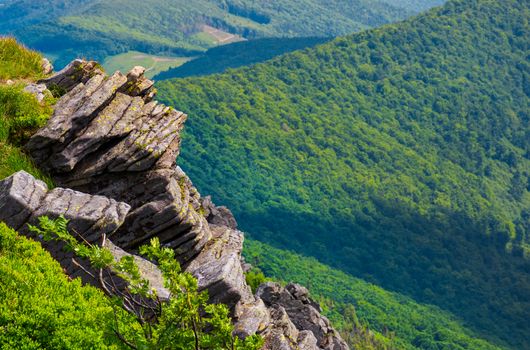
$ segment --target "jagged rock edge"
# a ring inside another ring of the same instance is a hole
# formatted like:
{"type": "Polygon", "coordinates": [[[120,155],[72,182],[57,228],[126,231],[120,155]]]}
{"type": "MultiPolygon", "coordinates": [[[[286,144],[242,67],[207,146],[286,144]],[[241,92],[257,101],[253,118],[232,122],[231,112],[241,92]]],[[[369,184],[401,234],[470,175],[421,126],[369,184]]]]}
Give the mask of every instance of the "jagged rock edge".
{"type": "MultiPolygon", "coordinates": [[[[275,350],[306,349],[344,350],[349,348],[326,318],[320,315],[318,304],[308,298],[306,288],[292,284],[284,288],[277,284],[263,284],[254,296],[245,281],[242,263],[243,234],[236,229],[237,223],[228,208],[215,206],[209,197],[202,198],[184,172],[174,163],[180,149],[180,133],[187,115],[152,101],[156,92],[151,81],[144,77],[145,68],[135,67],[125,76],[118,72],[108,77],[97,63],[92,61],[75,60],[58,73],[29,87],[27,91],[35,94],[38,98],[45,93],[44,86],[66,93],[58,102],[51,120],[31,138],[26,148],[38,164],[50,173],[55,181],[67,189],[57,188],[51,191],[41,188],[44,194],[38,199],[33,198],[33,193],[20,196],[12,192],[9,183],[15,181],[33,182],[35,189],[43,184],[26,173],[20,172],[0,183],[0,209],[18,205],[19,212],[7,217],[8,211],[0,210],[0,218],[26,234],[25,223],[35,223],[37,216],[46,215],[53,217],[66,213],[74,229],[81,224],[81,220],[66,209],[62,211],[45,200],[52,193],[59,193],[58,204],[68,194],[68,201],[83,198],[86,205],[96,198],[107,198],[109,207],[123,207],[113,225],[107,227],[105,233],[111,239],[99,243],[108,245],[117,258],[126,254],[134,254],[134,249],[149,237],[149,221],[164,214],[168,218],[164,224],[177,220],[173,226],[159,230],[157,234],[170,233],[188,235],[183,243],[177,236],[174,248],[184,267],[198,278],[200,288],[209,290],[211,302],[225,302],[230,308],[237,336],[244,337],[257,332],[265,337],[265,349],[275,350]],[[135,101],[143,106],[141,112],[119,133],[115,129],[135,101]],[[129,102],[120,115],[103,115],[119,97],[129,102]],[[105,132],[96,123],[109,117],[112,127],[105,132]],[[83,145],[83,137],[92,142],[87,149],[68,149],[74,144],[83,145]],[[119,145],[113,158],[104,163],[98,162],[102,152],[105,157],[119,145]],[[154,193],[128,193],[138,186],[152,189],[154,193]],[[131,235],[143,234],[145,239],[131,240],[131,235]],[[100,131],[99,141],[86,133],[96,133],[100,131]],[[165,130],[160,130],[161,121],[166,121],[165,130]],[[14,215],[24,217],[15,222],[14,215]],[[182,207],[174,212],[178,202],[182,207]],[[270,298],[272,290],[277,297],[270,298]]],[[[64,254],[58,246],[44,245],[65,267],[65,271],[72,276],[85,277],[67,261],[72,257],[64,254]]],[[[164,295],[160,273],[153,265],[139,257],[135,257],[160,293],[164,295]]],[[[86,236],[96,243],[102,234],[99,222],[108,213],[104,210],[99,213],[92,213],[92,224],[85,232],[94,232],[86,236]]],[[[49,62],[43,61],[43,69],[51,72],[49,62]]],[[[164,240],[170,247],[173,237],[164,240]]]]}

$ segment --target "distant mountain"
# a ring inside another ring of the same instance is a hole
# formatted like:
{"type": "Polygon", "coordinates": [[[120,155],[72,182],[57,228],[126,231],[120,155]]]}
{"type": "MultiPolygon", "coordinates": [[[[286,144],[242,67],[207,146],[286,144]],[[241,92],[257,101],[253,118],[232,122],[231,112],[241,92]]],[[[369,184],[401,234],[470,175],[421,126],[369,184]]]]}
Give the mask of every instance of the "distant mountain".
{"type": "Polygon", "coordinates": [[[408,1],[398,6],[391,5],[396,0],[335,0],[331,1],[317,0],[287,1],[282,2],[239,0],[115,0],[111,1],[91,0],[55,0],[49,1],[7,0],[1,3],[0,24],[0,33],[17,35],[27,45],[45,52],[55,54],[59,65],[63,65],[72,57],[83,55],[91,58],[102,59],[107,56],[132,50],[158,54],[163,53],[175,55],[193,55],[206,48],[232,41],[240,38],[312,36],[326,37],[344,34],[406,18],[427,6],[439,4],[439,0],[420,1],[417,5],[411,5],[408,1]]]}
{"type": "Polygon", "coordinates": [[[516,349],[529,349],[530,320],[530,115],[530,66],[528,61],[530,2],[511,0],[457,0],[408,21],[353,35],[256,65],[213,76],[163,81],[157,84],[163,100],[190,114],[180,163],[201,190],[233,208],[244,231],[276,247],[291,249],[388,289],[449,310],[485,337],[516,349]]]}
{"type": "Polygon", "coordinates": [[[236,68],[262,62],[292,51],[298,50],[324,43],[332,39],[324,38],[264,38],[254,40],[239,42],[212,48],[207,51],[201,56],[186,63],[179,67],[170,69],[155,76],[155,80],[160,80],[193,76],[200,76],[223,72],[229,68],[236,68]]]}

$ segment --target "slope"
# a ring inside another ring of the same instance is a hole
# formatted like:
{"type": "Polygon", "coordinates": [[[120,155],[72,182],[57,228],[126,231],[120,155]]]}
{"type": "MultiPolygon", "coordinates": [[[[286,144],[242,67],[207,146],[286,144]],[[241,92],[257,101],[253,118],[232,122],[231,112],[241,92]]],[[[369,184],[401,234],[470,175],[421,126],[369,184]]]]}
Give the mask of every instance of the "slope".
{"type": "Polygon", "coordinates": [[[160,80],[193,76],[199,76],[217,73],[221,73],[230,68],[236,68],[253,64],[265,61],[286,53],[323,43],[331,39],[321,38],[264,38],[259,39],[235,43],[212,48],[207,51],[201,56],[186,63],[181,66],[167,70],[155,76],[155,80],[160,80]]]}
{"type": "MultiPolygon", "coordinates": [[[[433,306],[420,304],[405,296],[386,291],[381,288],[322,264],[313,258],[307,258],[291,252],[274,248],[269,245],[253,240],[247,240],[244,251],[246,260],[261,269],[269,277],[303,284],[309,286],[311,292],[325,308],[326,313],[347,340],[352,324],[367,324],[372,331],[376,331],[376,339],[382,339],[387,348],[404,349],[474,349],[480,350],[498,349],[496,346],[483,340],[464,326],[452,315],[433,306]]],[[[352,346],[352,349],[365,348],[352,346]]]]}
{"type": "MultiPolygon", "coordinates": [[[[104,1],[99,0],[79,1],[54,0],[50,2],[38,2],[22,0],[10,0],[0,4],[2,8],[0,32],[14,34],[26,44],[41,51],[57,55],[57,65],[62,66],[71,58],[79,55],[102,60],[107,56],[132,50],[155,54],[192,55],[216,44],[205,24],[247,38],[289,36],[333,36],[352,32],[402,19],[416,12],[407,5],[407,9],[376,0],[357,0],[353,1],[335,0],[331,2],[320,0],[284,1],[280,4],[268,1],[218,0],[199,0],[195,1],[173,0],[126,0],[104,1]]],[[[439,0],[426,0],[426,4],[438,4],[439,0]]]]}
{"type": "Polygon", "coordinates": [[[412,296],[419,301],[438,305],[452,312],[491,339],[508,342],[516,348],[529,348],[530,266],[528,259],[528,233],[530,226],[529,161],[529,66],[527,61],[529,2],[513,1],[474,0],[457,1],[406,22],[358,34],[248,68],[209,77],[159,82],[160,97],[191,114],[181,162],[203,193],[212,193],[215,199],[233,208],[244,230],[263,241],[315,257],[321,261],[389,289],[412,296]]]}

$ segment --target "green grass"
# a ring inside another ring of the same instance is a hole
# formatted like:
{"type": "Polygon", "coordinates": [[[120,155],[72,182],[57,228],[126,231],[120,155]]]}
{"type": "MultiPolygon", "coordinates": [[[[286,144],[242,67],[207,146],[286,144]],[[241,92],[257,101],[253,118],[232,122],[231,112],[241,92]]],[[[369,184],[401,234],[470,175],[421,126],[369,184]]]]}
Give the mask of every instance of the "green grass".
{"type": "Polygon", "coordinates": [[[19,45],[15,39],[10,37],[0,37],[0,81],[11,79],[36,79],[42,77],[42,70],[41,63],[42,57],[37,53],[29,50],[19,45]]]}
{"type": "Polygon", "coordinates": [[[42,76],[42,70],[40,64],[42,57],[38,53],[30,51],[21,46],[12,38],[1,38],[0,43],[0,73],[2,79],[15,81],[12,85],[0,84],[0,155],[0,180],[20,170],[24,170],[45,181],[52,187],[52,181],[41,172],[23,152],[21,147],[34,132],[45,124],[52,112],[51,106],[54,102],[53,97],[49,96],[41,103],[32,95],[23,91],[25,84],[42,76]]]}
{"type": "Polygon", "coordinates": [[[191,39],[193,39],[203,43],[208,47],[215,46],[217,43],[217,39],[212,35],[206,32],[202,31],[197,33],[196,33],[191,36],[191,39]]]}
{"type": "MultiPolygon", "coordinates": [[[[0,221],[0,296],[0,349],[121,349],[126,347],[113,335],[114,315],[110,300],[106,298],[102,292],[91,286],[83,286],[79,278],[71,281],[64,275],[61,267],[38,243],[19,235],[0,221]]],[[[118,310],[118,318],[127,319],[126,313],[118,310]]]]}
{"type": "Polygon", "coordinates": [[[107,72],[114,72],[118,70],[125,73],[135,66],[142,66],[146,68],[146,72],[145,74],[149,79],[160,73],[169,69],[178,67],[191,60],[193,58],[185,57],[171,57],[157,56],[135,51],[129,51],[129,52],[108,57],[103,63],[103,66],[107,72]]]}

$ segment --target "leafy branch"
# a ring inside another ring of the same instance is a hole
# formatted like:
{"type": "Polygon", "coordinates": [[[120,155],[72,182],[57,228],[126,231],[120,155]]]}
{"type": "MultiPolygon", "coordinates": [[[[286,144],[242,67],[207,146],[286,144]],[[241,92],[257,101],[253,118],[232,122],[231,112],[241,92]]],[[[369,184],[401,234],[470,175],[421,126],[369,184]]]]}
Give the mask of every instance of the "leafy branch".
{"type": "Polygon", "coordinates": [[[133,256],[125,256],[116,260],[107,246],[107,240],[104,234],[100,246],[89,243],[78,234],[79,240],[68,231],[68,220],[61,216],[53,221],[47,217],[39,217],[39,227],[30,225],[30,230],[47,241],[64,242],[66,250],[71,251],[79,258],[89,261],[92,269],[87,268],[80,262],[74,259],[74,263],[97,281],[104,292],[115,301],[115,307],[120,306],[135,317],[136,322],[133,326],[121,324],[115,308],[115,324],[114,331],[117,337],[131,349],[187,349],[204,350],[214,349],[237,350],[258,350],[264,342],[260,336],[256,335],[241,339],[233,335],[233,328],[227,306],[223,304],[208,304],[208,292],[199,292],[197,280],[190,274],[182,271],[174,256],[174,250],[161,247],[158,238],[153,238],[149,245],[140,247],[140,254],[157,263],[164,278],[164,285],[170,294],[163,301],[147,279],[143,278],[133,256]],[[120,280],[127,282],[124,287],[120,280]]]}

